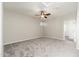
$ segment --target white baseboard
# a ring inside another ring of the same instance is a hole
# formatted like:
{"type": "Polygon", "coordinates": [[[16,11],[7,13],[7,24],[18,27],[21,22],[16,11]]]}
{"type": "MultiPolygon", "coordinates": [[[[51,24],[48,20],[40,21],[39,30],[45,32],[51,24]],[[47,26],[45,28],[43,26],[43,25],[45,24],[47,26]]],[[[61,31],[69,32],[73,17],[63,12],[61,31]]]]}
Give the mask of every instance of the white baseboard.
{"type": "Polygon", "coordinates": [[[47,38],[55,39],[60,40],[66,40],[64,38],[60,38],[54,37],[44,36],[47,38]]]}
{"type": "Polygon", "coordinates": [[[22,42],[28,40],[36,39],[41,38],[45,38],[54,39],[61,40],[65,40],[63,39],[62,39],[54,37],[42,36],[43,37],[39,36],[41,37],[37,37],[25,39],[21,40],[8,43],[3,44],[6,45],[15,43],[22,42]]]}
{"type": "Polygon", "coordinates": [[[33,37],[35,38],[30,38],[21,40],[8,43],[3,44],[6,45],[15,43],[22,42],[28,40],[37,39],[42,37],[33,37]]]}

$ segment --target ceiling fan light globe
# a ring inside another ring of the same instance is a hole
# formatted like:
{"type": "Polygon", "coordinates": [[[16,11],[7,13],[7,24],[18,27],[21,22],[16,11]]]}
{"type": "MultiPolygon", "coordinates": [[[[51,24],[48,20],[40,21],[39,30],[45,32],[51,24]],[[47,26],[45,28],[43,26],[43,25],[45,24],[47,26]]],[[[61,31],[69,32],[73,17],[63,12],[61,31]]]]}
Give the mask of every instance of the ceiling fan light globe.
{"type": "Polygon", "coordinates": [[[44,18],[44,15],[41,15],[42,18],[44,18]]]}

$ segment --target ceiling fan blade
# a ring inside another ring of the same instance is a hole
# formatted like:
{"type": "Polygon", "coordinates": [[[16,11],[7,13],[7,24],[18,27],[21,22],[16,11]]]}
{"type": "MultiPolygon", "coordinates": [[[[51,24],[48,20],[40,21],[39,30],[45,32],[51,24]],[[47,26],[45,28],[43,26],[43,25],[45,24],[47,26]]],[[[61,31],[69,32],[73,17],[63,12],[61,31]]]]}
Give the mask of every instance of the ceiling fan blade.
{"type": "Polygon", "coordinates": [[[43,18],[47,18],[47,16],[51,15],[51,13],[47,13],[46,11],[40,11],[40,16],[39,14],[35,15],[43,18]]]}
{"type": "Polygon", "coordinates": [[[51,15],[51,13],[47,13],[46,15],[49,16],[47,15],[51,15]]]}
{"type": "Polygon", "coordinates": [[[37,15],[34,16],[41,16],[37,14],[37,15]]]}
{"type": "Polygon", "coordinates": [[[47,16],[43,16],[46,18],[47,18],[47,16]]]}

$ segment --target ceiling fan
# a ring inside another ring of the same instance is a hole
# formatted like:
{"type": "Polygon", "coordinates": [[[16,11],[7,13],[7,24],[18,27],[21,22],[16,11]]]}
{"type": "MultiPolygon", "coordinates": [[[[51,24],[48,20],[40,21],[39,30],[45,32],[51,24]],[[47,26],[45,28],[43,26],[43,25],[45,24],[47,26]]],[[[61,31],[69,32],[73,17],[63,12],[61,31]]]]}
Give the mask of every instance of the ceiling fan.
{"type": "Polygon", "coordinates": [[[40,11],[40,15],[36,15],[36,16],[40,16],[42,18],[48,18],[46,17],[52,14],[45,11],[40,11]]]}

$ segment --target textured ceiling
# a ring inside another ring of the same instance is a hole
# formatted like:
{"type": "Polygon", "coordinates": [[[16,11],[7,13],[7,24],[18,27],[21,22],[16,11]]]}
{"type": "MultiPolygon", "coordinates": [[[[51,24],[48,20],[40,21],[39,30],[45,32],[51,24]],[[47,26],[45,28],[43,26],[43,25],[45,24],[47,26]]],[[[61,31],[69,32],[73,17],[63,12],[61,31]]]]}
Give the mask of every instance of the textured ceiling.
{"type": "Polygon", "coordinates": [[[55,17],[56,17],[70,13],[74,13],[76,11],[76,7],[77,3],[75,2],[6,2],[2,5],[4,6],[4,10],[10,10],[18,12],[29,16],[35,17],[36,14],[39,14],[40,11],[44,9],[51,13],[52,15],[50,16],[55,17]]]}

